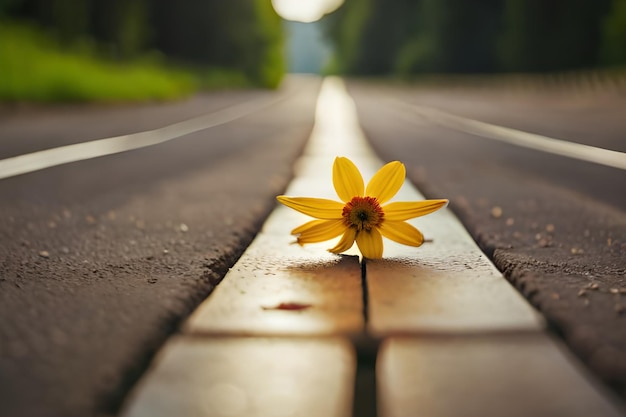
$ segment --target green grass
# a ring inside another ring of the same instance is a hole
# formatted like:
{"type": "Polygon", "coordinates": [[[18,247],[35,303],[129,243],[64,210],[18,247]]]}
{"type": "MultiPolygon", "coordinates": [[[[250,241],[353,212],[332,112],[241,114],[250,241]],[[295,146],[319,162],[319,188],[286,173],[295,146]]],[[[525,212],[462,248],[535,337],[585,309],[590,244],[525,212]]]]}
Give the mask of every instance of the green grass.
{"type": "Polygon", "coordinates": [[[103,59],[94,52],[95,48],[83,45],[80,49],[64,49],[39,31],[25,26],[0,21],[0,102],[59,102],[78,101],[121,102],[145,100],[163,100],[184,97],[202,88],[226,88],[243,87],[250,84],[245,76],[233,71],[214,69],[205,69],[192,71],[167,67],[156,59],[146,59],[123,63],[103,59]]]}

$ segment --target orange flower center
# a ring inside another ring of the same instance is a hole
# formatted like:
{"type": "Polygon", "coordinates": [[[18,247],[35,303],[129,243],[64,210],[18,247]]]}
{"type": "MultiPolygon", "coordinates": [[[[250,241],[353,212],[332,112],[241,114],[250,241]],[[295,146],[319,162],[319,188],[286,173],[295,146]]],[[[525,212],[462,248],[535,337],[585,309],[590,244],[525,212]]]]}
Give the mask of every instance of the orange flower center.
{"type": "Polygon", "coordinates": [[[345,223],[348,227],[356,227],[358,231],[364,230],[368,231],[375,227],[379,227],[384,219],[384,211],[375,197],[353,197],[352,200],[345,205],[342,211],[342,215],[345,223]]]}

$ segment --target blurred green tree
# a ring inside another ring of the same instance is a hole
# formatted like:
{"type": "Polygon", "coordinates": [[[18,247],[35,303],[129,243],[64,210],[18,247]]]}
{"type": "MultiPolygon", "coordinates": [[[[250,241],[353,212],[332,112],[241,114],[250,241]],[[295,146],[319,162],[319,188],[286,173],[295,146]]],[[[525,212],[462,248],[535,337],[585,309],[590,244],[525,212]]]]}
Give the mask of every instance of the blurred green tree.
{"type": "Polygon", "coordinates": [[[327,19],[328,33],[335,46],[334,66],[336,71],[353,74],[396,74],[405,75],[428,72],[457,73],[474,73],[503,71],[553,71],[595,67],[604,62],[621,62],[622,58],[609,58],[620,56],[626,49],[623,39],[625,30],[623,6],[625,0],[388,0],[384,2],[372,0],[347,0],[344,6],[327,19]],[[612,15],[604,22],[612,1],[614,3],[612,15]]]}
{"type": "Polygon", "coordinates": [[[599,63],[602,22],[608,11],[611,0],[553,0],[549,1],[539,0],[506,0],[504,18],[504,30],[499,45],[499,57],[502,68],[509,71],[552,71],[593,67],[599,63]]]}
{"type": "Polygon", "coordinates": [[[168,0],[153,0],[153,13],[152,17],[155,29],[155,47],[167,55],[185,63],[197,64],[216,67],[240,69],[253,81],[270,86],[276,86],[285,70],[282,28],[280,19],[273,10],[270,2],[266,0],[231,0],[227,2],[219,0],[187,0],[175,2],[168,0]]]}
{"type": "Polygon", "coordinates": [[[0,18],[1,18],[13,7],[14,7],[18,0],[0,0],[0,18]]]}
{"type": "Polygon", "coordinates": [[[404,42],[396,59],[395,67],[396,73],[405,74],[424,72],[465,72],[473,73],[494,71],[496,63],[495,54],[496,44],[495,40],[500,29],[502,6],[502,0],[421,0],[418,10],[412,14],[414,23],[412,33],[404,42]]]}
{"type": "Polygon", "coordinates": [[[270,0],[87,0],[0,0],[0,12],[14,18],[27,19],[52,30],[63,44],[75,46],[77,42],[88,42],[93,39],[101,50],[111,57],[118,59],[136,58],[156,49],[178,63],[200,67],[206,66],[242,72],[253,82],[269,86],[276,86],[284,74],[286,65],[283,55],[283,35],[281,21],[272,8],[270,0]]]}
{"type": "Polygon", "coordinates": [[[110,56],[123,59],[132,58],[142,54],[151,47],[151,39],[152,31],[149,13],[149,0],[87,0],[91,2],[90,35],[103,45],[110,56]]]}
{"type": "Polygon", "coordinates": [[[335,66],[337,71],[365,75],[389,74],[393,69],[395,58],[404,40],[411,32],[413,22],[406,17],[414,14],[417,4],[414,0],[391,0],[384,2],[372,0],[348,0],[339,10],[326,18],[327,32],[335,42],[336,46],[335,66]]]}
{"type": "Polygon", "coordinates": [[[626,0],[613,0],[610,13],[608,14],[603,23],[602,30],[601,62],[606,65],[626,65],[626,0]]]}
{"type": "Polygon", "coordinates": [[[348,0],[342,8],[327,18],[328,34],[335,44],[336,55],[334,61],[338,71],[355,74],[408,74],[420,72],[474,72],[493,71],[495,67],[495,41],[501,22],[502,0],[390,0],[383,2],[372,0],[348,0]]]}

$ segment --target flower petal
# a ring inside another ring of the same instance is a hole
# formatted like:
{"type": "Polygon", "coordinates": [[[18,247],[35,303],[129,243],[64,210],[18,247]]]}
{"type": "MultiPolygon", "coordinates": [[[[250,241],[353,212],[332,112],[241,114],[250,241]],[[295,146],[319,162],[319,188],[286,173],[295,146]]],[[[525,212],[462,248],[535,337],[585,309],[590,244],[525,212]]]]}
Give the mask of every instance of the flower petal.
{"type": "Polygon", "coordinates": [[[356,241],[360,251],[363,257],[370,259],[378,259],[382,258],[383,250],[383,245],[382,238],[381,234],[377,228],[373,228],[369,231],[363,230],[358,233],[356,237],[356,241]]]}
{"type": "Polygon", "coordinates": [[[403,221],[386,221],[381,224],[380,229],[382,236],[399,243],[410,246],[418,247],[422,245],[424,241],[423,234],[413,226],[403,221]]]}
{"type": "Polygon", "coordinates": [[[413,202],[393,202],[388,204],[382,208],[384,212],[385,220],[396,221],[402,221],[421,216],[431,213],[441,208],[445,207],[448,203],[448,199],[441,199],[437,200],[428,200],[413,202]]]}
{"type": "Polygon", "coordinates": [[[346,251],[351,248],[354,243],[356,235],[356,228],[350,227],[346,229],[344,234],[336,246],[328,250],[329,252],[336,253],[341,253],[346,251]]]}
{"type": "Polygon", "coordinates": [[[354,163],[345,157],[337,157],[334,162],[333,167],[333,183],[338,196],[343,202],[349,202],[354,196],[363,196],[364,188],[364,182],[360,172],[354,163]]]}
{"type": "Polygon", "coordinates": [[[296,228],[292,231],[292,235],[297,235],[297,243],[301,245],[326,241],[337,237],[345,231],[347,227],[345,224],[343,219],[339,220],[314,220],[306,223],[296,228]]]}
{"type": "Polygon", "coordinates": [[[343,203],[331,200],[325,199],[302,197],[297,197],[277,196],[277,200],[284,205],[302,213],[319,219],[333,220],[342,218],[343,203]]]}
{"type": "Polygon", "coordinates": [[[383,166],[372,178],[369,182],[366,189],[366,195],[377,198],[378,202],[382,204],[391,199],[400,189],[404,181],[406,174],[405,166],[400,161],[393,161],[383,166]]]}

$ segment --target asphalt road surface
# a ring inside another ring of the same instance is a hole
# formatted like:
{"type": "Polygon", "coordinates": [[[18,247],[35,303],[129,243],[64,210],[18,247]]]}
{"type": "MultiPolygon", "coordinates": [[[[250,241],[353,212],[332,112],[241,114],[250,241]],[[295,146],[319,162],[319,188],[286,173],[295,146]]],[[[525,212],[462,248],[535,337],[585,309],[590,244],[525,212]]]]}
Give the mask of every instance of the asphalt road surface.
{"type": "Polygon", "coordinates": [[[139,106],[44,109],[26,109],[14,114],[5,111],[0,120],[0,159],[72,143],[152,129],[243,103],[268,99],[276,102],[230,122],[151,147],[65,165],[0,180],[0,417],[75,417],[113,415],[129,389],[145,369],[153,353],[206,295],[245,249],[291,177],[291,164],[300,153],[311,131],[320,79],[300,78],[276,92],[250,91],[210,94],[179,103],[139,106]]]}
{"type": "MultiPolygon", "coordinates": [[[[265,105],[228,122],[150,147],[59,166],[0,180],[0,416],[106,416],[115,414],[125,395],[146,367],[153,354],[195,306],[203,300],[247,246],[291,177],[291,164],[299,154],[312,129],[319,79],[303,77],[289,80],[282,90],[225,92],[202,95],[183,102],[136,106],[0,109],[0,159],[71,144],[149,130],[246,103],[268,101],[265,105]]],[[[349,83],[366,134],[383,160],[399,159],[407,165],[410,179],[429,197],[450,198],[452,207],[488,255],[522,293],[546,315],[553,327],[593,371],[620,394],[626,397],[626,171],[529,149],[462,132],[425,117],[410,106],[425,106],[470,119],[622,152],[626,151],[626,96],[607,91],[494,89],[393,86],[353,81],[349,83]]]]}

